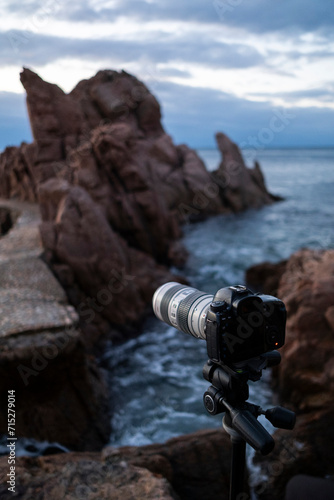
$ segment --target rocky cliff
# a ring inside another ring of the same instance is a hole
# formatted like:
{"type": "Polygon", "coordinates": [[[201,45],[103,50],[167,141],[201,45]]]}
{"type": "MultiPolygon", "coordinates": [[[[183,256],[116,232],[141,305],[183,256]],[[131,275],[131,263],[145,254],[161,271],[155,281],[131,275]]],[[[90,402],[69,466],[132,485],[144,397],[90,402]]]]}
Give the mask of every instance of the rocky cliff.
{"type": "Polygon", "coordinates": [[[262,471],[269,479],[257,486],[261,499],[272,499],[276,500],[284,498],[284,490],[288,480],[296,474],[308,474],[321,477],[334,476],[334,435],[332,422],[334,414],[334,250],[310,250],[304,249],[293,254],[288,261],[269,266],[268,264],[258,266],[248,272],[248,278],[259,282],[259,275],[263,278],[264,292],[272,293],[272,283],[278,283],[277,296],[285,302],[288,314],[286,344],[281,350],[282,362],[275,371],[273,381],[282,403],[297,412],[297,423],[293,432],[281,430],[275,432],[276,448],[261,464],[262,471]]]}

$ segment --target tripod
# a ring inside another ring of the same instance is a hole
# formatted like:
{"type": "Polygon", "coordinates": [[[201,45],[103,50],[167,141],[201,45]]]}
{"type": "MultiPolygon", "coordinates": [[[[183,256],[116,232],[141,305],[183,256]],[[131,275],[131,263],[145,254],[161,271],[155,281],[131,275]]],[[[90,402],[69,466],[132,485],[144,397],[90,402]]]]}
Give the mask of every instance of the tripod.
{"type": "Polygon", "coordinates": [[[250,360],[230,366],[215,363],[211,359],[203,366],[203,377],[212,384],[204,394],[204,404],[208,412],[213,415],[225,412],[223,420],[223,427],[230,436],[232,447],[230,482],[230,500],[236,500],[243,491],[245,464],[246,443],[263,455],[267,455],[273,450],[275,443],[272,437],[257,419],[262,413],[276,427],[286,429],[293,429],[296,417],[294,412],[279,406],[266,410],[246,401],[249,396],[248,380],[257,381],[262,377],[262,369],[280,364],[281,357],[278,351],[272,351],[250,360]]]}

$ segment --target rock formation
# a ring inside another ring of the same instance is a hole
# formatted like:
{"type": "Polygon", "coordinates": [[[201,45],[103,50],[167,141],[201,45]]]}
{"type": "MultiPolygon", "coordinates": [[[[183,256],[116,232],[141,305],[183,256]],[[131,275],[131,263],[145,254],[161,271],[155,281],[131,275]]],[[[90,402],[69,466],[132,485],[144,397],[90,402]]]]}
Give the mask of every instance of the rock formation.
{"type": "MultiPolygon", "coordinates": [[[[16,498],[22,500],[38,499],[45,500],[49,498],[55,500],[84,498],[88,500],[133,500],[227,500],[229,483],[230,443],[228,435],[222,430],[202,431],[192,434],[171,439],[167,443],[141,447],[107,448],[100,453],[70,453],[34,458],[24,457],[17,459],[16,472],[16,498]]],[[[7,491],[5,480],[8,469],[7,458],[0,457],[0,495],[3,500],[11,498],[13,494],[7,491]]]]}
{"type": "Polygon", "coordinates": [[[256,161],[253,169],[246,167],[242,156],[238,146],[234,143],[223,133],[217,133],[216,136],[217,145],[222,155],[222,160],[217,171],[213,172],[213,177],[220,188],[220,196],[224,204],[229,207],[235,212],[239,212],[248,208],[258,208],[266,204],[283,199],[269,193],[266,188],[264,178],[258,163],[256,161]]]}
{"type": "Polygon", "coordinates": [[[261,465],[263,472],[269,476],[260,496],[261,499],[283,499],[285,485],[290,477],[300,473],[321,476],[334,475],[334,436],[332,423],[334,414],[334,308],[333,302],[334,292],[334,250],[308,250],[304,249],[297,252],[286,262],[277,264],[277,276],[279,283],[277,296],[285,302],[288,314],[286,344],[281,350],[283,360],[275,372],[274,382],[282,402],[297,412],[297,423],[293,432],[280,430],[274,434],[277,441],[276,449],[261,465]]]}
{"type": "Polygon", "coordinates": [[[65,293],[41,257],[43,252],[39,231],[40,218],[38,206],[5,200],[1,202],[0,209],[12,215],[11,219],[17,219],[12,230],[0,239],[0,398],[2,402],[0,410],[0,433],[7,434],[7,406],[8,390],[15,391],[16,411],[15,431],[17,436],[31,437],[41,441],[59,442],[71,449],[88,450],[97,450],[107,442],[111,432],[106,384],[93,359],[87,357],[81,333],[77,327],[78,316],[73,307],[69,305],[65,293]]]}
{"type": "Polygon", "coordinates": [[[47,261],[64,287],[72,304],[77,308],[80,316],[80,324],[89,342],[94,343],[100,334],[110,330],[110,324],[124,325],[138,321],[144,316],[155,288],[164,282],[175,278],[167,271],[170,265],[182,266],[186,258],[186,252],[179,241],[181,234],[180,224],[187,220],[195,220],[211,214],[242,210],[272,202],[275,198],[267,192],[259,166],[247,170],[236,145],[221,133],[216,135],[224,160],[214,175],[210,174],[196,153],[185,145],[175,146],[162,127],[159,103],[143,83],[127,73],[108,70],[99,72],[91,79],[82,81],[67,95],[56,85],[45,82],[31,70],[25,68],[21,74],[21,81],[27,93],[27,104],[34,140],[33,145],[22,144],[20,148],[7,148],[0,158],[0,196],[39,201],[42,216],[41,233],[47,261]]]}

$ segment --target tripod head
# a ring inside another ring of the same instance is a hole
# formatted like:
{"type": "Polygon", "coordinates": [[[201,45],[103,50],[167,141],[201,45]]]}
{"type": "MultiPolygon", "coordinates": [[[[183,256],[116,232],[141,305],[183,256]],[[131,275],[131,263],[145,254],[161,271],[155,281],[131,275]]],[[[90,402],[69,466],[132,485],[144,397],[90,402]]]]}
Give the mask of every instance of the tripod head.
{"type": "Polygon", "coordinates": [[[275,445],[273,438],[261,424],[257,421],[257,417],[262,414],[276,427],[286,429],[293,429],[296,417],[294,412],[279,406],[264,411],[260,406],[247,402],[249,394],[248,380],[256,381],[260,379],[264,368],[274,366],[280,363],[281,357],[278,351],[272,351],[247,361],[231,366],[214,363],[211,359],[203,366],[203,377],[212,384],[204,394],[204,405],[208,412],[213,415],[225,412],[223,423],[225,429],[230,435],[232,440],[242,439],[255,449],[265,455],[271,452],[275,445]]]}

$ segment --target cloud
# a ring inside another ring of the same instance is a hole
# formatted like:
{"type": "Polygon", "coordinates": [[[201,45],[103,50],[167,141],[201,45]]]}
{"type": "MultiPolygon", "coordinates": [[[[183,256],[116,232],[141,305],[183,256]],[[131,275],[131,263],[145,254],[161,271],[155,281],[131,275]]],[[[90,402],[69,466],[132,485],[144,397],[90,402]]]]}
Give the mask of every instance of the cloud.
{"type": "Polygon", "coordinates": [[[20,30],[12,30],[0,33],[0,63],[4,65],[11,65],[15,64],[24,65],[40,66],[65,57],[106,61],[111,59],[122,63],[141,60],[144,56],[153,64],[176,61],[206,65],[212,67],[239,68],[246,68],[263,63],[263,57],[256,49],[240,43],[229,44],[212,39],[210,35],[194,37],[190,34],[178,33],[164,37],[157,33],[150,33],[147,39],[137,40],[116,40],[103,38],[99,39],[79,39],[48,36],[43,34],[20,30]]]}
{"type": "Polygon", "coordinates": [[[168,20],[191,22],[223,24],[246,29],[257,33],[270,32],[280,30],[316,31],[331,28],[334,24],[334,12],[332,0],[282,0],[278,2],[263,0],[254,0],[250,2],[246,0],[214,0],[207,2],[200,0],[194,0],[190,3],[177,0],[171,0],[164,2],[157,0],[150,1],[126,0],[119,0],[109,7],[108,2],[78,1],[67,5],[59,14],[63,17],[74,21],[110,21],[125,16],[143,21],[168,20]]]}
{"type": "MultiPolygon", "coordinates": [[[[333,99],[334,83],[329,83],[323,87],[313,88],[290,91],[281,92],[277,91],[274,94],[268,93],[267,95],[269,99],[272,95],[276,98],[282,98],[286,102],[295,103],[298,101],[307,99],[307,100],[311,99],[312,101],[317,100],[318,102],[329,103],[333,103],[333,99]]],[[[262,97],[264,93],[256,92],[251,92],[247,95],[255,97],[262,97]]]]}
{"type": "Polygon", "coordinates": [[[143,0],[120,0],[112,2],[105,0],[73,0],[69,3],[62,0],[47,0],[43,5],[33,0],[22,2],[12,2],[7,0],[4,10],[16,14],[31,15],[46,8],[53,9],[55,17],[76,22],[111,22],[122,16],[146,22],[158,20],[206,23],[224,24],[258,33],[278,31],[328,31],[334,26],[334,12],[332,0],[282,0],[278,2],[265,0],[254,0],[250,2],[246,0],[211,0],[207,2],[200,0],[194,0],[190,3],[177,0],[162,1],[158,0],[147,1],[143,0]]]}
{"type": "Polygon", "coordinates": [[[257,149],[251,143],[258,143],[261,148],[270,147],[310,147],[314,146],[325,147],[334,147],[334,141],[332,130],[332,124],[334,120],[334,110],[310,107],[306,108],[291,106],[285,109],[273,106],[268,102],[250,101],[217,91],[196,88],[165,82],[157,82],[152,89],[162,104],[163,122],[167,131],[171,134],[176,142],[184,142],[194,147],[214,147],[214,135],[218,130],[227,133],[235,142],[257,149]],[[275,116],[283,118],[278,122],[275,116]]]}

